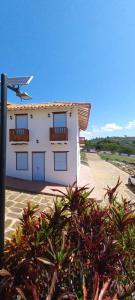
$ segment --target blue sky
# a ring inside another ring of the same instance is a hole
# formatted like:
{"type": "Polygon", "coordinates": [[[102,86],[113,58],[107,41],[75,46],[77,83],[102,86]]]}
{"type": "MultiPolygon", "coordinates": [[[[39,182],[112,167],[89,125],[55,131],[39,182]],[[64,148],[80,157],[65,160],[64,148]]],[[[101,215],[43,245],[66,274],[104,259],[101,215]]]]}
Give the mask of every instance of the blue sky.
{"type": "MultiPolygon", "coordinates": [[[[34,75],[34,78],[30,85],[25,90],[31,94],[34,102],[63,101],[83,101],[92,103],[92,107],[89,125],[85,135],[87,138],[99,136],[104,136],[135,135],[135,16],[135,0],[46,0],[11,0],[5,1],[1,4],[0,15],[0,71],[8,74],[8,76],[34,75]]],[[[20,101],[10,91],[7,99],[18,102],[20,101]]]]}

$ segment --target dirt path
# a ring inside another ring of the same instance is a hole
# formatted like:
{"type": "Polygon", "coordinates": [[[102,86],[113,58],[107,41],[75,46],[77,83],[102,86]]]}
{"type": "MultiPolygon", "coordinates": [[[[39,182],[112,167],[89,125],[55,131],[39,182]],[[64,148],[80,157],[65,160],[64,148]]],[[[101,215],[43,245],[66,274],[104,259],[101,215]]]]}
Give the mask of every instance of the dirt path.
{"type": "Polygon", "coordinates": [[[95,153],[88,153],[87,156],[88,162],[90,167],[90,171],[92,174],[94,179],[95,185],[95,189],[98,196],[98,199],[103,199],[105,192],[104,188],[106,188],[108,184],[111,188],[112,187],[116,184],[119,175],[122,182],[122,183],[118,189],[119,195],[119,197],[123,196],[123,197],[133,201],[135,201],[135,194],[128,188],[127,184],[129,175],[123,171],[119,169],[113,165],[103,160],[95,153]]]}

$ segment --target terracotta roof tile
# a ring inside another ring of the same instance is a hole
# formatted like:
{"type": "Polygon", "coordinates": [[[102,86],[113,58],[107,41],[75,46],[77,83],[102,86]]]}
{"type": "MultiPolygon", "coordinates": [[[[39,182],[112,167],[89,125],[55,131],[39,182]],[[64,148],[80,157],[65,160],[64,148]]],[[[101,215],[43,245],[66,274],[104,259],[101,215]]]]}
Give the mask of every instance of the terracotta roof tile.
{"type": "Polygon", "coordinates": [[[24,110],[35,110],[39,109],[60,108],[76,108],[78,109],[79,121],[79,126],[81,130],[85,130],[87,128],[89,117],[91,106],[91,104],[90,103],[74,102],[49,102],[49,103],[25,104],[10,104],[8,105],[8,109],[9,111],[24,110]]]}

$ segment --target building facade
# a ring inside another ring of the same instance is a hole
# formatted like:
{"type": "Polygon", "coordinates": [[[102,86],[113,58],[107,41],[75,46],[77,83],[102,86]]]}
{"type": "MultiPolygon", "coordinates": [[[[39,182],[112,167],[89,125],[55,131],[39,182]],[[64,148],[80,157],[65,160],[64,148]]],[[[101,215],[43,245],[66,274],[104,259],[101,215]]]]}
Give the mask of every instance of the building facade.
{"type": "Polygon", "coordinates": [[[79,176],[80,160],[80,152],[79,137],[80,129],[85,130],[87,127],[90,110],[90,103],[56,103],[20,105],[8,105],[7,124],[7,151],[6,174],[13,177],[23,179],[39,181],[43,181],[66,185],[71,184],[75,181],[77,181],[79,176]]]}

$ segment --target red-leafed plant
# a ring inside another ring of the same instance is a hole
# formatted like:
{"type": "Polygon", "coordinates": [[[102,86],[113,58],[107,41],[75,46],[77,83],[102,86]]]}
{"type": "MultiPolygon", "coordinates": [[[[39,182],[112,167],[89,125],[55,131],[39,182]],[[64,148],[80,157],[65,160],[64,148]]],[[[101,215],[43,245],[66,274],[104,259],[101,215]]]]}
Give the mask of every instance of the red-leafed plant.
{"type": "Polygon", "coordinates": [[[135,212],[134,205],[124,199],[120,203],[117,199],[116,190],[120,183],[120,178],[114,188],[107,187],[105,196],[108,196],[108,205],[105,207],[101,206],[96,200],[91,198],[91,194],[88,190],[86,186],[79,189],[75,184],[67,188],[67,192],[62,194],[61,200],[56,200],[54,204],[54,209],[48,213],[45,211],[37,215],[38,206],[28,203],[27,208],[25,208],[19,226],[11,240],[6,241],[3,262],[3,268],[0,272],[1,277],[0,286],[0,299],[11,300],[25,299],[30,300],[60,300],[64,299],[73,300],[102,300],[133,299],[135,288],[135,212]]]}

